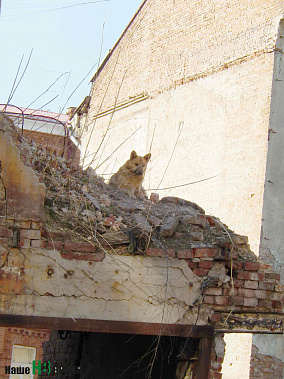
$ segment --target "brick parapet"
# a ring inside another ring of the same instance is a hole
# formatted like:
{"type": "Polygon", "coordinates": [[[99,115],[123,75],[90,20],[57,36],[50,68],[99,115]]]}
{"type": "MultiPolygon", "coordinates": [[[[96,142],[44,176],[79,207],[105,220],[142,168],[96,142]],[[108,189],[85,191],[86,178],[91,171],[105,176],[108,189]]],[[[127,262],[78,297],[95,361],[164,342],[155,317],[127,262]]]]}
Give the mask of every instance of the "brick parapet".
{"type": "MultiPolygon", "coordinates": [[[[221,264],[227,271],[229,282],[223,283],[217,288],[208,288],[204,293],[204,303],[212,308],[217,312],[229,307],[238,310],[252,311],[253,310],[282,312],[284,300],[283,293],[284,287],[280,282],[280,275],[271,271],[271,266],[238,258],[237,254],[221,247],[195,248],[183,250],[154,248],[148,248],[145,253],[147,257],[169,258],[183,260],[198,278],[206,278],[215,275],[210,273],[216,263],[221,264]]],[[[61,233],[47,233],[43,228],[43,224],[29,220],[16,223],[9,219],[6,226],[0,225],[0,245],[32,249],[58,250],[63,259],[72,260],[95,262],[103,261],[106,253],[115,253],[121,255],[130,255],[126,246],[121,246],[111,249],[104,250],[95,246],[91,243],[82,243],[65,240],[66,236],[61,233]]]]}

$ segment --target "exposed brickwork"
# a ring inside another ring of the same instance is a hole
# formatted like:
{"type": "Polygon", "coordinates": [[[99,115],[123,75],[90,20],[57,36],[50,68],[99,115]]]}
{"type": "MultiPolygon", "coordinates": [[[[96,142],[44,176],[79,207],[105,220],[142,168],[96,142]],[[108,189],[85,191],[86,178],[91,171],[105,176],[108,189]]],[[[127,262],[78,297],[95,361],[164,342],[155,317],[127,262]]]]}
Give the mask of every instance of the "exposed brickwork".
{"type": "MultiPolygon", "coordinates": [[[[261,265],[257,262],[249,262],[233,261],[233,267],[237,268],[233,275],[238,279],[233,279],[234,292],[231,285],[225,284],[218,288],[210,288],[205,291],[204,304],[209,304],[217,310],[220,310],[218,306],[234,305],[236,309],[248,308],[252,310],[256,307],[257,309],[262,310],[266,309],[268,311],[272,309],[279,310],[283,307],[283,296],[279,290],[283,290],[282,285],[279,284],[279,275],[274,273],[260,271],[272,270],[268,265],[261,265]],[[264,278],[267,281],[263,282],[264,278]]],[[[189,266],[198,277],[207,276],[214,264],[213,257],[217,257],[218,261],[223,260],[224,264],[227,268],[231,268],[231,260],[228,253],[227,257],[221,249],[213,248],[195,248],[187,250],[177,250],[176,252],[172,249],[170,250],[171,256],[186,260],[189,266]]],[[[165,257],[165,252],[161,249],[147,249],[147,255],[161,257],[165,257]]]]}
{"type": "Polygon", "coordinates": [[[222,377],[221,371],[225,353],[225,348],[224,335],[220,333],[215,336],[215,337],[211,354],[211,361],[210,370],[208,378],[211,379],[221,379],[222,377]]]}
{"type": "Polygon", "coordinates": [[[250,368],[250,374],[249,379],[264,379],[269,378],[278,379],[282,379],[284,375],[284,363],[279,359],[273,356],[261,354],[256,346],[252,345],[251,357],[250,368]]]}
{"type": "MultiPolygon", "coordinates": [[[[56,135],[48,133],[37,132],[37,131],[24,130],[23,135],[28,137],[28,138],[37,142],[38,144],[55,153],[56,156],[62,156],[68,161],[72,161],[72,166],[78,166],[80,161],[80,151],[77,146],[73,143],[69,137],[59,136],[61,135],[56,135]]],[[[26,157],[21,158],[25,161],[26,157]]]]}
{"type": "MultiPolygon", "coordinates": [[[[10,366],[11,364],[12,353],[13,345],[18,345],[36,348],[36,354],[35,361],[42,360],[43,356],[43,348],[42,346],[43,342],[48,340],[50,332],[49,330],[36,330],[20,328],[7,328],[1,327],[0,330],[0,376],[4,378],[9,376],[4,375],[5,371],[5,366],[10,366]]],[[[33,377],[38,378],[37,374],[33,377]]]]}
{"type": "Polygon", "coordinates": [[[156,1],[147,1],[113,50],[110,56],[100,70],[100,74],[96,76],[92,90],[91,107],[92,116],[115,104],[115,97],[119,90],[119,101],[125,100],[134,95],[143,93],[147,87],[149,93],[160,92],[171,86],[184,84],[189,80],[197,79],[206,75],[211,72],[228,69],[233,61],[240,61],[245,57],[253,56],[272,47],[276,32],[266,19],[282,13],[282,2],[271,1],[267,4],[260,1],[251,6],[244,1],[237,3],[231,2],[229,12],[222,2],[212,3],[192,1],[163,2],[162,6],[156,1]],[[171,31],[170,39],[164,23],[165,18],[169,21],[169,27],[171,31]],[[106,82],[108,86],[108,96],[104,98],[103,105],[98,99],[103,98],[105,94],[106,82]],[[192,23],[192,15],[198,7],[199,12],[192,23]],[[225,13],[228,27],[224,30],[223,19],[225,13]],[[269,12],[262,10],[268,6],[269,12]],[[126,67],[128,72],[124,77],[126,67]],[[245,13],[247,17],[241,17],[245,13]]]}

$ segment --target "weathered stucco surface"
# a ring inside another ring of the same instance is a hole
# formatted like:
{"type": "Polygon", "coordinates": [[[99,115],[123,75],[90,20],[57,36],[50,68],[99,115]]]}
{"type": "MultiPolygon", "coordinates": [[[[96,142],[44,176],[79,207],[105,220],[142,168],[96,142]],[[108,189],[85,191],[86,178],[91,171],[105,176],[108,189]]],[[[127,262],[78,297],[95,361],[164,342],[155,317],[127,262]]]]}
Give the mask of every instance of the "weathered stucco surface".
{"type": "MultiPolygon", "coordinates": [[[[19,285],[15,297],[12,284],[6,296],[2,295],[2,312],[14,314],[29,315],[44,315],[52,317],[83,318],[110,320],[175,323],[182,319],[184,323],[193,324],[196,319],[196,306],[192,313],[193,302],[200,296],[199,290],[201,279],[196,277],[189,268],[186,262],[175,259],[107,255],[103,261],[90,263],[85,261],[63,259],[57,250],[38,250],[36,251],[11,249],[8,256],[8,264],[3,268],[2,276],[11,275],[19,285]]],[[[200,315],[199,324],[207,323],[206,315],[204,320],[200,315]]]]}

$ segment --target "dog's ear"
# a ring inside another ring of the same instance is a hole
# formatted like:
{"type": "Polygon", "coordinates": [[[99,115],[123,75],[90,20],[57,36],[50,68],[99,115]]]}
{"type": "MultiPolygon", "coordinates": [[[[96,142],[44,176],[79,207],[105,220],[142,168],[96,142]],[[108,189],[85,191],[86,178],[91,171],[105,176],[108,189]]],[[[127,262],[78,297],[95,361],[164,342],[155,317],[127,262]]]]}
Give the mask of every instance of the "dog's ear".
{"type": "Polygon", "coordinates": [[[132,160],[136,158],[137,157],[137,153],[133,150],[131,153],[130,158],[130,160],[132,160]]]}
{"type": "Polygon", "coordinates": [[[151,153],[150,153],[146,155],[145,154],[144,158],[148,163],[151,157],[151,153]]]}

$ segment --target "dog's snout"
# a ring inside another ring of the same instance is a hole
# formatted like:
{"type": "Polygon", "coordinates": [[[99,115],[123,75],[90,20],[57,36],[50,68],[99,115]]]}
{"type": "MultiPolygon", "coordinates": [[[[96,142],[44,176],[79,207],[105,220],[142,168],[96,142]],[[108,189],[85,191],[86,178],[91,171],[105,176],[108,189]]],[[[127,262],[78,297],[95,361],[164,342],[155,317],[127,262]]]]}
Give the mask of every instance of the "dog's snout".
{"type": "Polygon", "coordinates": [[[136,175],[143,175],[143,171],[142,167],[137,167],[139,168],[136,168],[134,172],[135,172],[136,175]]]}

